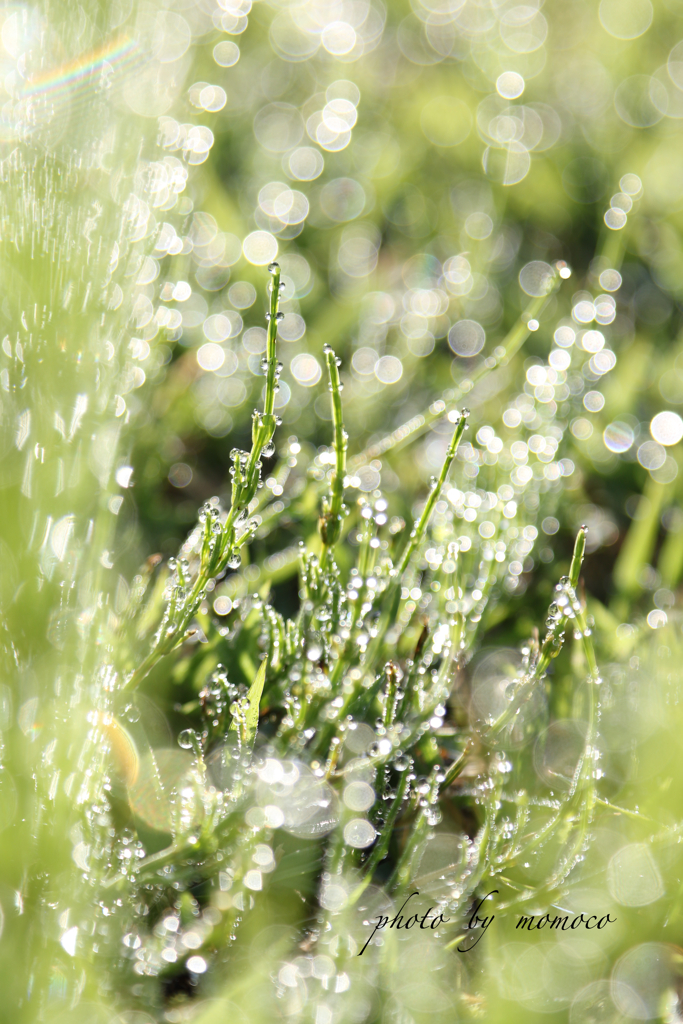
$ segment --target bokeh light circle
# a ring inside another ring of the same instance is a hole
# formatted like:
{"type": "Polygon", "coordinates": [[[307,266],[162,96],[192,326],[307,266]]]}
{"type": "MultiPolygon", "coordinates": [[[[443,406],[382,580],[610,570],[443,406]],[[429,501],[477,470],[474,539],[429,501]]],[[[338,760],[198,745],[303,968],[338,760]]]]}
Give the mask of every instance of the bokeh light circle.
{"type": "Polygon", "coordinates": [[[621,287],[622,281],[621,273],[614,269],[606,269],[600,274],[599,281],[600,286],[607,292],[615,292],[621,287]]]}
{"type": "Polygon", "coordinates": [[[322,375],[322,371],[320,365],[315,357],[309,353],[300,353],[292,359],[290,366],[292,374],[297,382],[301,385],[307,387],[312,387],[320,381],[322,375]]]}
{"type": "Polygon", "coordinates": [[[477,321],[466,319],[458,322],[451,328],[448,334],[448,342],[452,350],[457,356],[470,357],[477,355],[484,347],[486,336],[484,329],[477,321]]]}
{"type": "Polygon", "coordinates": [[[637,453],[637,459],[641,466],[649,470],[656,470],[663,466],[666,460],[666,453],[664,447],[656,441],[647,441],[639,446],[637,453]]]}
{"type": "Polygon", "coordinates": [[[374,804],[376,797],[375,792],[370,784],[363,781],[352,781],[344,788],[343,795],[343,802],[350,810],[358,812],[367,811],[374,804]]]}
{"type": "Polygon", "coordinates": [[[380,382],[386,384],[393,384],[398,382],[401,378],[403,374],[403,366],[401,360],[397,357],[388,355],[380,358],[375,367],[375,375],[380,382]]]}
{"type": "Polygon", "coordinates": [[[375,838],[376,834],[375,830],[372,824],[365,819],[359,818],[350,820],[345,826],[343,832],[345,841],[349,846],[359,849],[363,849],[371,845],[375,838]]]}
{"type": "Polygon", "coordinates": [[[499,75],[496,81],[496,89],[500,96],[507,99],[516,99],[524,93],[525,83],[524,78],[516,72],[512,71],[507,71],[499,75]]]}
{"type": "Polygon", "coordinates": [[[648,942],[635,946],[626,952],[617,962],[612,972],[612,997],[617,1008],[628,1018],[640,1020],[652,1019],[660,1015],[659,1011],[665,991],[672,986],[675,980],[674,964],[677,958],[678,949],[664,943],[648,942]]]}
{"type": "Polygon", "coordinates": [[[585,408],[591,412],[598,412],[604,407],[605,401],[604,396],[599,391],[588,391],[584,397],[583,402],[585,408]]]}
{"type": "Polygon", "coordinates": [[[623,453],[629,450],[634,440],[634,431],[628,424],[621,421],[614,421],[607,426],[603,433],[603,437],[604,443],[608,450],[615,453],[623,453]]]}
{"type": "Polygon", "coordinates": [[[197,351],[197,361],[200,367],[207,371],[216,371],[222,366],[225,360],[225,352],[218,343],[210,342],[201,346],[197,351]]]}
{"type": "Polygon", "coordinates": [[[155,15],[155,21],[151,39],[151,49],[153,56],[163,64],[175,63],[186,53],[192,43],[192,32],[186,19],[180,15],[171,11],[161,11],[155,15]]]}
{"type": "Polygon", "coordinates": [[[228,291],[228,298],[232,305],[237,309],[245,309],[250,307],[256,299],[257,295],[256,290],[250,282],[242,281],[238,281],[233,284],[228,291]]]}
{"type": "Polygon", "coordinates": [[[622,192],[630,196],[638,196],[642,190],[642,182],[638,175],[631,173],[627,173],[620,178],[619,186],[622,192]]]}
{"type": "Polygon", "coordinates": [[[545,18],[535,6],[527,5],[518,5],[507,9],[500,18],[500,34],[508,48],[514,52],[522,54],[532,53],[540,48],[545,41],[548,31],[548,26],[545,18]]]}
{"type": "Polygon", "coordinates": [[[604,215],[604,222],[606,226],[612,230],[621,230],[627,224],[627,215],[624,211],[617,208],[609,208],[604,215]]]}
{"type": "Polygon", "coordinates": [[[215,613],[220,616],[227,616],[232,609],[233,605],[231,598],[226,595],[221,595],[216,597],[213,603],[213,608],[215,613]]]}
{"type": "Polygon", "coordinates": [[[677,413],[670,411],[664,411],[657,414],[652,420],[650,426],[650,432],[655,441],[662,445],[669,446],[677,444],[683,437],[683,420],[677,413]]]}
{"type": "Polygon", "coordinates": [[[244,239],[243,246],[243,253],[248,262],[257,266],[263,266],[268,264],[274,260],[278,252],[278,244],[277,240],[270,232],[264,231],[255,231],[250,234],[244,239]]]}
{"type": "Polygon", "coordinates": [[[270,40],[275,51],[283,60],[296,63],[306,61],[315,54],[319,47],[319,38],[316,34],[305,31],[294,19],[290,11],[285,11],[273,19],[270,28],[270,40]]]}
{"type": "Polygon", "coordinates": [[[647,75],[635,75],[623,80],[615,91],[614,104],[617,114],[627,125],[637,128],[644,128],[651,127],[663,118],[663,110],[667,110],[667,99],[665,87],[662,83],[647,75]]]}
{"type": "Polygon", "coordinates": [[[324,48],[327,52],[334,56],[344,56],[350,53],[354,48],[357,38],[355,30],[352,25],[344,21],[336,21],[327,25],[323,30],[321,37],[321,41],[324,48]]]}
{"type": "Polygon", "coordinates": [[[490,179],[502,185],[510,186],[518,183],[524,179],[529,171],[531,163],[530,155],[526,147],[520,142],[513,140],[503,147],[489,146],[484,152],[482,159],[482,165],[485,172],[490,179]]]}
{"type": "Polygon", "coordinates": [[[304,319],[298,314],[288,314],[278,325],[278,335],[283,341],[292,342],[299,340],[304,334],[306,330],[306,324],[304,319]]]}
{"type": "Polygon", "coordinates": [[[625,40],[635,39],[647,31],[652,22],[654,13],[652,3],[648,0],[602,0],[599,7],[599,19],[605,31],[616,39],[625,40]]]}
{"type": "Polygon", "coordinates": [[[528,295],[534,297],[541,297],[548,294],[554,277],[554,272],[552,267],[548,264],[542,261],[532,261],[524,266],[519,274],[519,284],[523,291],[528,295]]]}
{"type": "Polygon", "coordinates": [[[610,982],[606,980],[600,980],[591,983],[580,990],[574,998],[570,1009],[569,1018],[570,1024],[623,1024],[624,1018],[615,1005],[612,996],[612,990],[610,982]]]}
{"type": "Polygon", "coordinates": [[[321,153],[313,147],[300,147],[291,152],[286,158],[285,165],[286,172],[294,179],[306,181],[314,180],[319,177],[324,168],[324,160],[321,153]]]}
{"type": "Polygon", "coordinates": [[[664,885],[652,851],[645,843],[632,843],[621,848],[610,859],[607,872],[607,883],[610,894],[615,901],[623,906],[638,907],[650,904],[661,898],[664,893],[664,885]]]}
{"type": "Polygon", "coordinates": [[[240,57],[240,47],[234,42],[229,40],[225,40],[216,44],[213,50],[213,56],[216,63],[222,67],[232,67],[237,63],[240,57]]]}
{"type": "Polygon", "coordinates": [[[493,221],[486,213],[480,212],[476,212],[469,215],[465,222],[465,232],[472,239],[480,241],[490,237],[493,231],[493,221]]]}

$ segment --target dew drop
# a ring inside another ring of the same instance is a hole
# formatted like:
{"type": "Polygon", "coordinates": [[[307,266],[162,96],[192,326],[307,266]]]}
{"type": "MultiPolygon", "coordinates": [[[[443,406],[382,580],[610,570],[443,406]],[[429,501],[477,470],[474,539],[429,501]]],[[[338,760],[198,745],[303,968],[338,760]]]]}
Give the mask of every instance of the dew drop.
{"type": "Polygon", "coordinates": [[[177,742],[180,747],[184,749],[192,749],[195,743],[198,739],[196,732],[192,729],[185,729],[179,733],[177,742]]]}

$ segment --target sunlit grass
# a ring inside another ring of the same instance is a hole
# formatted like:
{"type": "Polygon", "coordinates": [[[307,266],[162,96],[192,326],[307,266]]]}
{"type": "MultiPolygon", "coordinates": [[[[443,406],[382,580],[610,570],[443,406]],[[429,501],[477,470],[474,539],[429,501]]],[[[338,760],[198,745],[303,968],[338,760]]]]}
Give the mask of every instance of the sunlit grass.
{"type": "Polygon", "coordinates": [[[451,3],[398,7],[292,4],[276,9],[240,2],[163,7],[14,5],[2,9],[3,109],[0,173],[2,516],[0,523],[2,639],[0,825],[3,1002],[12,1021],[112,1022],[259,1020],[403,1024],[464,1019],[678,1019],[680,927],[679,614],[676,607],[683,562],[679,461],[683,393],[678,315],[681,267],[677,122],[683,107],[674,0],[654,14],[647,0],[573,11],[451,3]],[[611,915],[605,930],[519,932],[518,916],[611,915]],[[405,902],[437,927],[390,928],[405,902]],[[495,918],[470,952],[474,909],[495,890],[478,912],[495,918]]]}

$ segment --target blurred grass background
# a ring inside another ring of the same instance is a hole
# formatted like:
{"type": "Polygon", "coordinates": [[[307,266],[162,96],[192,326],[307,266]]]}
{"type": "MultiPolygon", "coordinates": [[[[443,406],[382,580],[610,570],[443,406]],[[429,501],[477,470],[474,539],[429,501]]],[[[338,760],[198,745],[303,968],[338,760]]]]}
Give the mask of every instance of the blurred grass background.
{"type": "MultiPolygon", "coordinates": [[[[244,32],[226,36],[234,66],[219,69],[212,56],[217,34],[197,49],[191,76],[226,89],[223,109],[203,116],[216,137],[209,161],[196,171],[189,195],[209,221],[188,214],[187,232],[229,233],[223,259],[199,249],[199,262],[214,263],[212,289],[179,305],[186,324],[156,382],[155,394],[135,439],[136,506],[146,550],[174,551],[202,499],[226,492],[229,449],[243,442],[260,388],[257,335],[226,340],[234,373],[221,379],[197,366],[194,351],[206,341],[201,325],[207,312],[234,309],[248,327],[262,323],[260,291],[239,291],[240,281],[259,287],[261,270],[241,257],[235,242],[258,230],[276,237],[292,282],[284,310],[303,318],[281,344],[285,366],[282,410],[288,432],[319,444],[329,415],[324,395],[299,383],[290,368],[296,355],[311,354],[321,363],[324,342],[342,355],[346,414],[354,451],[423,410],[476,361],[454,356],[446,337],[459,314],[485,326],[488,354],[519,313],[518,268],[529,260],[562,258],[571,264],[575,291],[594,286],[602,263],[621,267],[617,319],[609,326],[619,365],[606,381],[604,408],[588,413],[573,439],[575,474],[569,479],[567,515],[550,548],[568,554],[573,531],[582,518],[594,526],[589,548],[597,548],[586,568],[589,587],[604,604],[676,587],[683,567],[676,480],[646,487],[648,472],[637,460],[638,443],[650,438],[649,421],[662,408],[679,409],[683,395],[679,299],[681,275],[680,92],[676,39],[680,12],[673,2],[652,7],[646,1],[622,4],[548,3],[543,9],[460,3],[362,8],[355,47],[346,55],[342,28],[320,35],[324,5],[253,6],[244,32]],[[408,289],[432,286],[444,261],[463,252],[471,265],[475,286],[432,319],[404,316],[408,289]],[[611,232],[604,223],[605,208],[625,173],[638,174],[644,187],[625,229],[611,232]],[[294,225],[269,214],[278,188],[304,193],[311,212],[294,225]],[[358,113],[342,113],[353,128],[334,137],[319,113],[338,95],[351,97],[358,113]],[[616,420],[634,432],[634,443],[622,454],[606,449],[602,431],[616,420]],[[507,71],[522,77],[523,93],[511,102],[496,92],[496,80],[507,71]],[[385,384],[373,370],[384,355],[402,360],[401,379],[385,384]],[[630,528],[631,542],[620,568],[613,572],[630,528]]],[[[435,469],[428,437],[384,459],[382,486],[403,485],[395,500],[404,506],[435,469]]],[[[552,305],[518,362],[545,354],[556,314],[552,305]]],[[[484,423],[507,393],[502,381],[499,394],[476,410],[484,423]]],[[[194,263],[193,287],[212,272],[194,263]]]]}

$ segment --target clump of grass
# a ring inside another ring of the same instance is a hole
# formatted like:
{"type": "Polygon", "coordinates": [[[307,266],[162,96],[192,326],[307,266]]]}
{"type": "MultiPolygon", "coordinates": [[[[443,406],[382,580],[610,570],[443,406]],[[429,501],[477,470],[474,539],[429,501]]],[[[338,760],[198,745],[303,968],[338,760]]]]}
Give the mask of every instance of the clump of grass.
{"type": "MultiPolygon", "coordinates": [[[[308,482],[288,493],[288,474],[274,468],[270,479],[282,480],[276,501],[262,485],[262,460],[274,455],[279,267],[272,265],[263,412],[254,412],[251,452],[233,452],[232,499],[226,511],[212,498],[177,557],[138,578],[134,616],[116,652],[120,681],[113,687],[108,736],[115,826],[110,856],[97,881],[114,946],[127,936],[117,982],[136,1006],[165,1005],[173,1020],[188,985],[253,1005],[253,995],[242,995],[231,966],[255,944],[268,914],[281,911],[282,885],[304,893],[299,909],[292,907],[275,959],[322,955],[345,986],[371,985],[384,1000],[390,983],[381,981],[394,940],[373,940],[363,961],[356,960],[370,911],[423,885],[448,923],[439,928],[445,950],[459,946],[474,897],[495,885],[501,910],[559,901],[584,852],[598,797],[595,747],[600,680],[588,619],[578,590],[587,529],[579,529],[569,575],[559,580],[548,613],[546,638],[532,637],[521,653],[477,682],[468,669],[487,616],[538,532],[528,521],[549,505],[522,500],[533,480],[504,458],[479,463],[487,487],[453,494],[459,473],[477,460],[476,449],[464,441],[468,412],[447,413],[453,429],[442,465],[410,527],[393,517],[381,491],[350,501],[339,362],[330,348],[325,351],[331,397],[332,446],[314,459],[308,482]],[[522,749],[548,725],[548,672],[561,650],[568,630],[582,643],[584,680],[577,691],[585,730],[571,779],[560,778],[562,793],[540,782],[522,749]],[[244,556],[283,529],[278,522],[294,510],[307,543],[301,547],[298,609],[288,615],[278,610],[265,572],[251,591],[244,556]],[[124,720],[170,674],[188,699],[176,706],[179,753],[169,755],[124,720]],[[426,868],[449,834],[456,844],[432,871],[426,868]],[[136,762],[131,774],[118,736],[126,735],[136,762]],[[228,616],[212,613],[220,598],[232,592],[228,616]]],[[[299,445],[291,439],[279,452],[286,471],[297,469],[299,445]]],[[[272,1013],[287,984],[263,998],[272,1013]]],[[[522,342],[522,326],[511,331],[514,346],[522,342]]]]}

